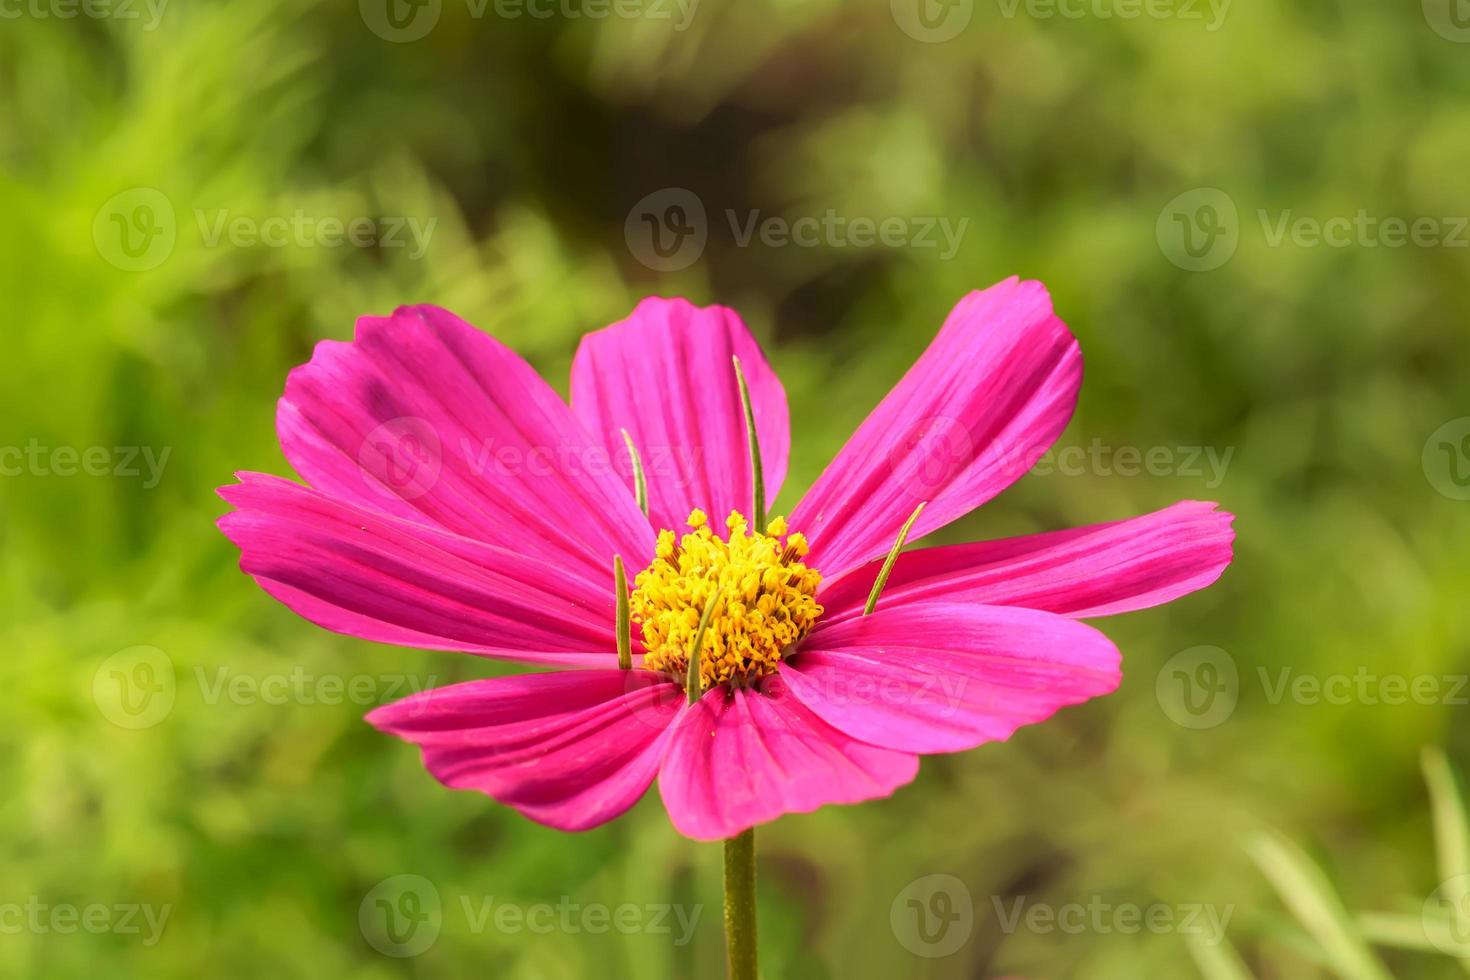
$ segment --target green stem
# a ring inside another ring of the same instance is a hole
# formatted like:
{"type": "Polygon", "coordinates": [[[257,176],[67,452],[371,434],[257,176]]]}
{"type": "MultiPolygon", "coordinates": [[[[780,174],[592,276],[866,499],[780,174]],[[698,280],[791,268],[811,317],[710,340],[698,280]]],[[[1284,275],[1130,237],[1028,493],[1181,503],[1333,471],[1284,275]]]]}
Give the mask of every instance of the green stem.
{"type": "Polygon", "coordinates": [[[752,828],[724,841],[724,913],[730,980],[754,980],[758,977],[754,829],[752,828]]]}

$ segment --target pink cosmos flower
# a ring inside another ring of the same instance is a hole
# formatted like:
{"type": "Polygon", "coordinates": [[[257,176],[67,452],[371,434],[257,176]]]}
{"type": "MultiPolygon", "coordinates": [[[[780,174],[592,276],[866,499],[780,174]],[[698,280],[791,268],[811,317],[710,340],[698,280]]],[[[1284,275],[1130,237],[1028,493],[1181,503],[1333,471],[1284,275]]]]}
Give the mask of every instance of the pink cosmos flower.
{"type": "Polygon", "coordinates": [[[569,831],[593,827],[624,813],[656,780],[674,827],[693,839],[720,840],[784,814],[886,796],[915,777],[919,755],[972,749],[1119,685],[1119,651],[1083,620],[1161,604],[1214,582],[1232,558],[1231,515],[1192,500],[1138,518],[1005,540],[911,550],[898,557],[874,611],[863,614],[881,567],[910,518],[915,539],[953,522],[999,493],[1036,463],[1069,422],[1083,373],[1079,348],[1039,283],[1011,279],[961,299],[926,352],[849,440],[786,520],[750,514],[755,477],[734,357],[744,369],[768,501],[779,493],[787,467],[790,422],[783,387],[734,311],[663,299],[645,299],[627,319],[583,338],[572,369],[570,407],[510,349],[444,310],[424,305],[359,320],[354,342],[326,341],[289,377],[276,419],[284,454],[308,485],[250,472],[219,492],[235,509],[219,525],[242,552],[241,567],[270,594],[319,626],[375,642],[466,652],[567,669],[451,685],[375,709],[368,721],[420,747],[428,770],[448,787],[479,790],[542,823],[569,831]],[[630,669],[619,667],[615,555],[633,574],[630,669]],[[685,672],[697,647],[697,700],[686,699],[685,672]]]}

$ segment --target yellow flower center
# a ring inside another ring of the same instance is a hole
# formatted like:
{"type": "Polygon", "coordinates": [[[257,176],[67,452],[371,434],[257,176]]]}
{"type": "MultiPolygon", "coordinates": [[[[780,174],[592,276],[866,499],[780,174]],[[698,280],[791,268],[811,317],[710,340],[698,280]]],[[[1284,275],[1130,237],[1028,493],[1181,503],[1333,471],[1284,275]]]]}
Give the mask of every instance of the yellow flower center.
{"type": "Polygon", "coordinates": [[[746,518],[734,511],[727,520],[728,538],[722,539],[710,530],[705,513],[696,509],[687,520],[691,530],[676,541],[673,530],[660,530],[654,563],[637,575],[629,603],[634,623],[642,629],[646,668],[682,676],[688,668],[690,651],[702,616],[712,594],[716,596],[698,658],[703,690],[722,683],[744,683],[774,672],[784,653],[810,630],[823,610],[814,598],[822,576],[799,561],[809,552],[805,537],[799,533],[788,534],[784,518],[774,518],[765,533],[751,533],[746,518]]]}

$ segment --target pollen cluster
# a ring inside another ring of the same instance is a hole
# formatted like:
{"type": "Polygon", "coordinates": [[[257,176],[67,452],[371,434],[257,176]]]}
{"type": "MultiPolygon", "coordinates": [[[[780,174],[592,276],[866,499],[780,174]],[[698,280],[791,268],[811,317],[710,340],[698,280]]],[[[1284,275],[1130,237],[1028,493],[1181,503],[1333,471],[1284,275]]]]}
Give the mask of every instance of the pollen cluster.
{"type": "Polygon", "coordinates": [[[700,648],[699,661],[702,690],[723,683],[744,683],[775,671],[784,652],[809,631],[823,610],[814,598],[822,576],[801,562],[809,548],[801,533],[788,534],[784,518],[774,518],[765,533],[752,533],[745,517],[733,511],[726,522],[728,534],[723,540],[709,529],[707,515],[696,509],[687,520],[691,531],[676,539],[673,530],[659,532],[655,562],[636,576],[630,604],[633,623],[641,629],[646,668],[682,675],[688,668],[689,656],[701,619],[712,594],[717,595],[700,648]]]}

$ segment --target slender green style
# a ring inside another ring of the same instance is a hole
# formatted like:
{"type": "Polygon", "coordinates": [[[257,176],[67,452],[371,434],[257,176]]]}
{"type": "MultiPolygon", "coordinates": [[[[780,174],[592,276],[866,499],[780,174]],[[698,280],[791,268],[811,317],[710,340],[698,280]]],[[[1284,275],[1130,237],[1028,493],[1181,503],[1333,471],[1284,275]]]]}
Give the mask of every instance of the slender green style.
{"type": "Polygon", "coordinates": [[[862,615],[868,615],[873,612],[899,555],[915,522],[927,503],[922,501],[915,509],[900,530],[894,545],[885,560],[871,590],[862,615]]]}
{"type": "Polygon", "coordinates": [[[647,516],[649,512],[647,483],[645,470],[639,453],[630,435],[626,429],[620,429],[621,433],[627,447],[630,457],[634,479],[636,500],[641,511],[647,516]]]}
{"type": "Polygon", "coordinates": [[[703,610],[691,645],[686,675],[686,692],[689,704],[694,704],[702,694],[702,685],[700,665],[702,648],[707,629],[719,596],[718,582],[703,610]]]}
{"type": "Polygon", "coordinates": [[[759,448],[759,440],[755,422],[753,405],[739,356],[732,358],[745,420],[753,483],[753,500],[751,524],[753,531],[758,534],[764,534],[767,528],[767,505],[765,494],[762,457],[759,448]]]}
{"type": "Polygon", "coordinates": [[[620,669],[629,671],[632,667],[631,654],[631,633],[630,604],[625,567],[621,555],[615,555],[614,560],[616,607],[617,656],[620,669]]]}

